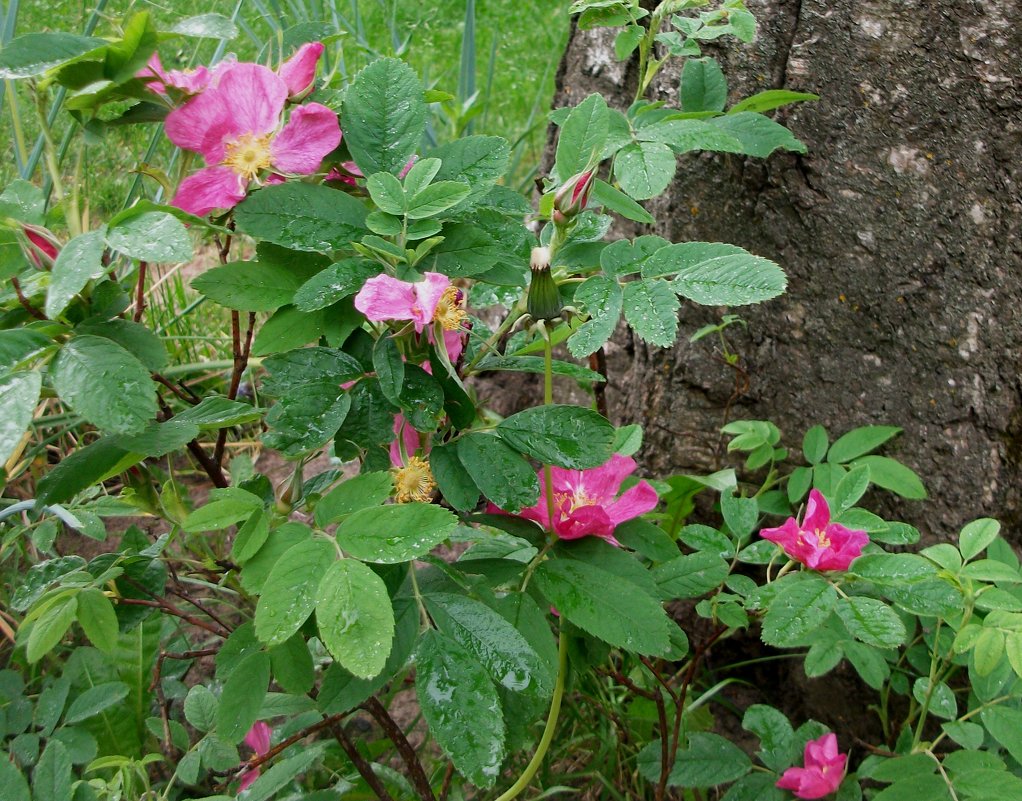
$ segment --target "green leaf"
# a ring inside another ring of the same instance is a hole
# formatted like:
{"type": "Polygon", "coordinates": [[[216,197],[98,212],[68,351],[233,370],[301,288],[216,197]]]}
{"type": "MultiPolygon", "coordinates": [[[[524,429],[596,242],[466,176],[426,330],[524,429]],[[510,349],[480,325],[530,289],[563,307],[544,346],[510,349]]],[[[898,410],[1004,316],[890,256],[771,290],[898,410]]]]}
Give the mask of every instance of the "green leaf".
{"type": "Polygon", "coordinates": [[[571,111],[560,129],[555,156],[555,170],[560,181],[564,182],[595,164],[602,151],[608,135],[609,117],[606,101],[600,94],[591,94],[571,111]]]}
{"type": "Polygon", "coordinates": [[[875,485],[891,491],[905,498],[915,500],[921,500],[927,497],[926,489],[918,475],[908,467],[893,459],[881,456],[864,456],[854,460],[853,465],[868,465],[870,472],[870,481],[875,485]]]}
{"type": "Polygon", "coordinates": [[[405,368],[404,361],[395,341],[392,337],[383,336],[378,339],[372,353],[373,367],[377,375],[383,395],[394,404],[399,406],[399,400],[405,377],[405,368]]]}
{"type": "Polygon", "coordinates": [[[827,452],[829,444],[828,436],[825,428],[821,425],[815,425],[806,431],[803,441],[803,453],[806,459],[809,463],[814,465],[822,461],[827,452]]]}
{"type": "Polygon", "coordinates": [[[1001,705],[997,705],[983,710],[980,715],[984,725],[994,739],[1003,746],[1016,761],[1022,762],[1022,711],[1001,705]]]}
{"type": "Polygon", "coordinates": [[[527,409],[501,421],[496,428],[498,435],[515,449],[542,462],[567,469],[580,470],[598,467],[609,460],[613,452],[614,428],[602,415],[590,409],[564,404],[548,404],[527,409]]]}
{"type": "Polygon", "coordinates": [[[837,594],[834,588],[822,578],[813,576],[788,582],[783,585],[770,603],[762,622],[762,638],[765,643],[779,647],[793,647],[806,635],[822,626],[837,604],[837,594]]]}
{"type": "Polygon", "coordinates": [[[680,106],[683,112],[722,111],[726,103],[728,90],[726,79],[718,62],[711,57],[696,59],[687,59],[682,69],[679,93],[680,106]]]}
{"type": "Polygon", "coordinates": [[[678,556],[654,568],[652,574],[664,600],[675,599],[697,598],[719,587],[729,572],[729,566],[719,554],[705,551],[692,554],[678,556]]]}
{"type": "MultiPolygon", "coordinates": [[[[939,718],[947,720],[954,720],[957,716],[957,704],[954,693],[946,683],[938,681],[930,695],[929,713],[939,718]]],[[[913,685],[913,695],[919,703],[923,704],[930,687],[930,680],[927,676],[916,679],[913,685]]]]}
{"type": "Polygon", "coordinates": [[[268,689],[271,670],[270,657],[267,653],[260,651],[245,656],[227,677],[216,709],[215,728],[216,734],[225,741],[232,744],[240,743],[256,720],[268,689]]]}
{"type": "Polygon", "coordinates": [[[86,285],[90,281],[103,275],[109,269],[101,262],[105,247],[103,230],[86,232],[73,238],[60,250],[54,263],[44,309],[46,316],[54,319],[63,312],[74,298],[86,285]]]}
{"type": "Polygon", "coordinates": [[[737,137],[722,130],[704,120],[690,119],[666,119],[641,128],[634,135],[641,141],[658,142],[666,145],[677,155],[695,151],[703,151],[737,153],[743,152],[743,144],[737,137]]]}
{"type": "Polygon", "coordinates": [[[398,173],[416,151],[426,126],[427,108],[423,98],[423,88],[415,71],[401,61],[391,58],[382,58],[372,63],[357,74],[346,90],[341,116],[344,120],[344,140],[355,162],[366,176],[381,172],[398,173]]]}
{"type": "Polygon", "coordinates": [[[588,563],[563,558],[543,562],[535,572],[535,579],[541,591],[566,619],[596,637],[612,645],[642,654],[657,655],[665,653],[670,647],[669,630],[670,622],[659,603],[643,593],[635,592],[633,585],[624,585],[614,574],[588,563]]]}
{"type": "MultiPolygon", "coordinates": [[[[239,230],[252,236],[293,250],[327,252],[343,248],[364,235],[367,209],[363,203],[349,194],[323,186],[297,182],[288,182],[263,188],[252,194],[235,208],[235,217],[239,230]]],[[[349,145],[350,129],[344,132],[349,145]]]]}
{"type": "Polygon", "coordinates": [[[759,303],[782,294],[787,285],[787,279],[780,267],[770,260],[746,254],[737,254],[711,259],[681,270],[670,284],[672,290],[701,305],[712,305],[735,306],[759,303]]]}
{"type": "Polygon", "coordinates": [[[840,437],[831,447],[827,457],[829,462],[843,464],[871,452],[901,432],[902,428],[889,426],[864,426],[852,430],[840,437]]]}
{"type": "Polygon", "coordinates": [[[439,630],[460,644],[486,668],[494,684],[512,691],[534,693],[546,699],[553,688],[553,678],[547,665],[519,631],[503,617],[480,602],[462,596],[443,593],[431,593],[425,598],[428,609],[439,630]]]}
{"type": "Polygon", "coordinates": [[[422,636],[416,651],[416,688],[420,706],[433,736],[461,774],[479,787],[491,787],[498,777],[506,752],[504,720],[497,691],[484,667],[458,642],[435,630],[427,630],[422,636]]]}
{"type": "Polygon", "coordinates": [[[121,703],[129,695],[129,687],[122,681],[113,681],[97,685],[86,690],[72,702],[65,716],[65,724],[77,723],[95,716],[121,703]]]}
{"type": "MultiPolygon", "coordinates": [[[[50,739],[32,773],[32,785],[33,795],[36,801],[72,801],[72,762],[64,744],[58,740],[50,739]]],[[[5,796],[8,789],[5,785],[5,796]]]]}
{"type": "Polygon", "coordinates": [[[455,181],[439,181],[426,187],[417,193],[408,201],[406,215],[410,219],[417,220],[436,216],[464,200],[470,193],[470,188],[468,184],[455,181]]]}
{"type": "Polygon", "coordinates": [[[256,511],[262,509],[263,501],[257,496],[243,490],[234,488],[228,494],[223,495],[190,513],[182,524],[182,529],[188,533],[218,530],[223,529],[252,514],[256,511]]]}
{"type": "MultiPolygon", "coordinates": [[[[447,223],[442,230],[444,239],[430,254],[429,261],[431,265],[428,269],[453,277],[478,275],[491,269],[502,257],[507,258],[501,247],[492,236],[480,227],[466,223],[447,223]]],[[[420,262],[420,268],[425,268],[428,262],[420,262]]]]}
{"type": "Polygon", "coordinates": [[[639,204],[627,195],[604,181],[595,179],[590,196],[590,203],[595,206],[602,206],[628,219],[648,225],[652,225],[655,221],[654,217],[639,204]]]}
{"type": "Polygon", "coordinates": [[[484,197],[508,169],[510,154],[510,144],[502,137],[473,135],[451,141],[430,152],[428,156],[441,160],[442,164],[434,179],[441,181],[457,181],[466,183],[471,187],[468,195],[454,211],[466,209],[484,197]]]}
{"type": "Polygon", "coordinates": [[[306,384],[317,382],[328,376],[340,383],[357,380],[363,376],[365,369],[356,359],[345,352],[324,347],[299,348],[264,359],[263,366],[271,374],[264,378],[262,385],[263,393],[279,397],[288,394],[299,393],[306,384]]]}
{"type": "Polygon", "coordinates": [[[669,784],[673,786],[690,787],[708,787],[735,780],[749,772],[752,767],[751,759],[742,750],[728,740],[718,735],[705,732],[698,732],[690,735],[687,747],[679,751],[669,778],[669,784]]]}
{"type": "Polygon", "coordinates": [[[457,518],[450,512],[432,504],[420,503],[406,503],[364,509],[356,512],[342,522],[336,533],[338,542],[345,551],[360,560],[385,563],[399,563],[423,556],[451,535],[457,526],[457,518]]]}
{"type": "Polygon", "coordinates": [[[28,637],[26,655],[29,663],[35,663],[59,643],[75,618],[77,610],[77,597],[73,594],[65,594],[52,603],[34,622],[28,637]]]}
{"type": "Polygon", "coordinates": [[[614,164],[614,176],[625,193],[636,200],[643,200],[655,197],[663,192],[673,179],[676,169],[676,156],[669,146],[658,142],[643,141],[627,145],[618,152],[614,164]]]}
{"type": "Polygon", "coordinates": [[[265,543],[269,535],[269,527],[270,523],[268,513],[263,509],[258,509],[251,516],[238,530],[231,547],[231,556],[238,564],[243,564],[253,557],[265,543]]]}
{"type": "Polygon", "coordinates": [[[28,328],[19,328],[0,331],[0,371],[7,371],[12,370],[50,348],[55,347],[52,339],[28,328]]]}
{"type": "Polygon", "coordinates": [[[78,325],[75,329],[76,335],[94,335],[108,339],[118,344],[141,361],[146,368],[152,371],[162,370],[170,362],[165,344],[160,337],[144,325],[120,318],[115,318],[101,322],[88,322],[78,325]]]}
{"type": "Polygon", "coordinates": [[[745,711],[742,722],[743,728],[755,734],[760,740],[761,749],[757,754],[766,766],[780,773],[791,765],[794,731],[786,716],[775,708],[762,704],[754,704],[745,711]]]}
{"type": "MultiPolygon", "coordinates": [[[[21,771],[8,759],[0,759],[0,786],[3,786],[8,801],[31,801],[31,794],[25,778],[21,771]]],[[[70,763],[68,759],[67,782],[70,789],[70,763]]],[[[51,753],[48,764],[60,758],[51,753]]],[[[70,797],[69,793],[66,797],[70,797]]]]}
{"type": "Polygon", "coordinates": [[[904,624],[895,612],[883,602],[873,598],[857,596],[837,605],[837,613],[851,634],[860,641],[878,648],[896,648],[904,642],[907,635],[904,624]]]}
{"type": "Polygon", "coordinates": [[[470,433],[457,439],[457,454],[463,465],[484,496],[505,511],[514,513],[537,502],[539,495],[539,482],[535,471],[521,455],[496,436],[483,433],[470,433]]]}
{"type": "Polygon", "coordinates": [[[185,718],[190,725],[202,732],[209,732],[215,725],[218,700],[208,688],[203,685],[194,685],[188,692],[184,700],[183,709],[185,718]]]}
{"type": "Polygon", "coordinates": [[[360,474],[344,481],[320,499],[315,508],[315,519],[318,526],[324,526],[337,522],[346,516],[362,509],[378,506],[389,498],[393,490],[393,480],[390,473],[381,471],[360,474]]]}
{"type": "Polygon", "coordinates": [[[201,430],[214,430],[256,421],[262,417],[262,410],[253,407],[246,403],[235,401],[219,396],[211,396],[203,399],[198,405],[189,408],[178,414],[174,418],[177,422],[194,424],[201,430]]]}
{"type": "Polygon", "coordinates": [[[7,184],[0,196],[0,216],[13,218],[19,222],[35,225],[43,225],[46,206],[46,201],[40,188],[29,181],[21,179],[16,179],[7,184]]]}
{"type": "Polygon", "coordinates": [[[137,213],[132,209],[112,219],[106,235],[106,241],[110,248],[136,260],[152,262],[185,262],[192,259],[193,250],[190,237],[184,224],[173,215],[166,212],[152,211],[137,213]]]}
{"type": "MultiPolygon", "coordinates": [[[[296,755],[283,760],[275,764],[261,775],[247,790],[245,801],[268,801],[281,789],[292,782],[294,778],[308,769],[321,755],[321,748],[313,747],[296,755]]],[[[221,801],[219,797],[205,801],[221,801]]]]}
{"type": "Polygon", "coordinates": [[[710,120],[710,124],[742,141],[743,152],[752,156],[764,158],[770,155],[774,150],[782,149],[799,153],[807,152],[806,146],[796,138],[789,130],[765,116],[752,112],[742,112],[734,114],[730,114],[710,120]]]}
{"type": "Polygon", "coordinates": [[[284,395],[270,410],[266,417],[266,423],[270,430],[262,436],[264,444],[279,451],[285,456],[294,457],[323,446],[331,440],[343,423],[351,407],[351,397],[347,390],[340,387],[335,378],[325,378],[317,382],[303,385],[299,393],[284,395]]]}
{"type": "Polygon", "coordinates": [[[274,565],[262,587],[255,615],[255,632],[260,641],[269,646],[280,645],[294,635],[309,616],[316,604],[316,591],[320,581],[336,557],[336,550],[324,539],[311,539],[297,544],[286,551],[274,565]]]}
{"type": "Polygon", "coordinates": [[[157,409],[155,387],[145,367],[125,349],[105,338],[88,335],[73,338],[62,348],[51,369],[53,383],[62,400],[75,411],[100,428],[112,433],[137,434],[155,417],[157,409]]]}
{"type": "Polygon", "coordinates": [[[320,636],[327,649],[342,666],[356,676],[370,680],[383,670],[391,650],[395,627],[395,618],[390,598],[383,580],[367,566],[354,559],[342,559],[332,564],[319,584],[316,601],[316,617],[320,636]]]}
{"type": "Polygon", "coordinates": [[[312,656],[302,634],[298,633],[279,646],[272,647],[269,652],[274,680],[288,693],[303,695],[309,692],[315,684],[316,674],[312,656]]]}
{"type": "Polygon", "coordinates": [[[369,176],[366,182],[366,186],[371,198],[380,210],[391,215],[400,216],[405,213],[407,206],[407,199],[401,181],[394,175],[388,172],[378,172],[369,176]]]}
{"type": "Polygon", "coordinates": [[[644,270],[647,261],[669,245],[667,241],[657,236],[649,235],[638,237],[632,242],[625,240],[619,240],[608,245],[600,254],[601,267],[608,276],[618,278],[644,270]]]}
{"type": "Polygon", "coordinates": [[[814,94],[798,92],[782,89],[772,89],[763,91],[749,97],[732,106],[728,111],[729,115],[744,112],[766,112],[787,105],[799,102],[819,100],[819,96],[814,94]]]}
{"type": "Polygon", "coordinates": [[[677,315],[680,304],[669,284],[661,279],[628,282],[624,288],[623,307],[626,320],[640,338],[651,344],[666,348],[672,346],[676,338],[678,322],[677,315]]]}
{"type": "Polygon", "coordinates": [[[107,40],[65,33],[30,33],[14,39],[6,44],[0,54],[0,79],[15,79],[40,75],[55,66],[107,46],[107,40]]]}
{"type": "Polygon", "coordinates": [[[580,305],[590,315],[590,319],[580,327],[567,341],[569,351],[577,358],[583,358],[595,352],[607,342],[614,331],[620,318],[623,304],[623,290],[618,282],[600,275],[589,277],[577,288],[574,297],[575,304],[580,305]]]}
{"type": "Polygon", "coordinates": [[[633,25],[627,26],[617,34],[614,42],[615,56],[618,61],[623,61],[628,58],[638,45],[647,31],[640,25],[633,25]]]}
{"type": "Polygon", "coordinates": [[[118,637],[118,623],[115,611],[110,600],[103,592],[96,588],[87,588],[78,594],[78,604],[77,617],[85,633],[93,644],[100,650],[107,653],[111,652],[116,648],[118,637]]]}
{"type": "Polygon", "coordinates": [[[301,311],[310,312],[325,308],[358,292],[368,279],[378,274],[380,270],[379,265],[364,259],[352,258],[336,262],[309,279],[294,292],[293,300],[295,307],[301,311]]]}
{"type": "Polygon", "coordinates": [[[640,264],[642,278],[656,278],[676,275],[680,272],[690,272],[707,262],[723,257],[740,255],[751,256],[747,251],[735,245],[713,242],[688,242],[672,244],[665,243],[651,252],[640,264]]]}
{"type": "Polygon", "coordinates": [[[248,261],[234,262],[207,270],[192,280],[192,288],[227,308],[245,311],[272,311],[291,302],[302,283],[303,276],[279,264],[269,262],[248,261]]]}
{"type": "Polygon", "coordinates": [[[38,371],[24,372],[19,371],[0,376],[0,409],[4,409],[0,427],[0,466],[6,463],[19,446],[26,430],[31,424],[40,393],[42,380],[38,371]]]}
{"type": "Polygon", "coordinates": [[[478,505],[480,491],[458,457],[456,443],[434,445],[429,455],[429,464],[440,491],[447,502],[455,509],[461,511],[471,511],[478,505]]]}
{"type": "Polygon", "coordinates": [[[325,310],[305,314],[292,306],[283,306],[276,311],[263,325],[256,335],[252,348],[253,355],[267,355],[290,351],[317,340],[323,335],[325,323],[325,310]]]}
{"type": "MultiPolygon", "coordinates": [[[[962,530],[959,536],[959,549],[964,559],[969,560],[976,556],[989,546],[998,537],[1001,527],[999,522],[990,518],[981,518],[968,523],[962,530]]],[[[0,455],[4,451],[0,447],[0,455]]],[[[4,461],[0,457],[0,462],[4,461]]]]}

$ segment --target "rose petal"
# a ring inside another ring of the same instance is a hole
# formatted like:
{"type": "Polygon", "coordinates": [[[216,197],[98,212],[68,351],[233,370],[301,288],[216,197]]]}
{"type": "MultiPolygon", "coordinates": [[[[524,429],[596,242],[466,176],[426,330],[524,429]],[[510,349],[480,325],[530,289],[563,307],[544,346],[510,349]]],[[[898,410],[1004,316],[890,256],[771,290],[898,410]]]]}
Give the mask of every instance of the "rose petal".
{"type": "Polygon", "coordinates": [[[197,216],[204,216],[214,209],[230,209],[245,198],[247,187],[243,179],[228,167],[215,166],[205,168],[190,176],[181,183],[171,203],[178,208],[197,216]]]}
{"type": "Polygon", "coordinates": [[[320,104],[312,103],[294,109],[288,123],[274,139],[271,146],[272,161],[275,168],[285,173],[310,174],[318,169],[324,157],[337,147],[341,140],[341,132],[337,116],[332,110],[320,104]]]}
{"type": "Polygon", "coordinates": [[[324,45],[320,42],[310,42],[302,45],[294,55],[282,64],[278,70],[278,74],[288,87],[289,97],[293,98],[301,96],[311,87],[314,80],[318,62],[324,50],[324,45]]]}
{"type": "Polygon", "coordinates": [[[413,320],[412,308],[416,300],[415,292],[412,284],[394,278],[383,273],[367,280],[355,297],[353,305],[371,321],[378,322],[389,320],[413,320]]]}

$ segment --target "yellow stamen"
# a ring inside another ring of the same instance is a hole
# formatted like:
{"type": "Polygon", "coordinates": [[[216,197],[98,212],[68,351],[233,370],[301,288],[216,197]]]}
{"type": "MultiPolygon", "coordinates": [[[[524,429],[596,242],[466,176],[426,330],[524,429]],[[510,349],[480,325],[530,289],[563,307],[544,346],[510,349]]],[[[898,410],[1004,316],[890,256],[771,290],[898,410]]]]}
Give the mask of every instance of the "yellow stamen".
{"type": "Polygon", "coordinates": [[[244,179],[251,181],[263,170],[271,167],[271,156],[270,145],[272,138],[271,134],[259,136],[252,134],[244,134],[237,139],[226,144],[225,157],[223,163],[244,179]]]}
{"type": "Polygon", "coordinates": [[[406,466],[392,469],[395,492],[395,498],[398,503],[415,502],[429,502],[437,486],[427,460],[412,455],[407,461],[406,466]]]}
{"type": "Polygon", "coordinates": [[[456,287],[452,285],[446,288],[439,299],[434,312],[434,320],[439,321],[444,329],[452,331],[460,330],[466,317],[466,312],[463,306],[463,293],[456,287]]]}
{"type": "Polygon", "coordinates": [[[826,535],[824,530],[817,530],[815,533],[818,540],[819,547],[824,548],[829,548],[832,544],[830,540],[826,535]]]}

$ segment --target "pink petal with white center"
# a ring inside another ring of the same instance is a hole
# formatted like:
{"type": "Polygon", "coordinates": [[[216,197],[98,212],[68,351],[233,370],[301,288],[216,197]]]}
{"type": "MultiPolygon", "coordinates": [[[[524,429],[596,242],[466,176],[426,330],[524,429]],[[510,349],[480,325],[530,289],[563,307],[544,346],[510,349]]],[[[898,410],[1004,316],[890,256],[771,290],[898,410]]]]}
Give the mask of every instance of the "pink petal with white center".
{"type": "Polygon", "coordinates": [[[368,279],[355,297],[354,302],[355,307],[364,314],[369,321],[379,322],[389,320],[410,320],[414,318],[412,308],[417,300],[413,285],[384,274],[368,279]]]}
{"type": "Polygon", "coordinates": [[[166,135],[179,147],[202,154],[209,165],[222,163],[225,155],[225,144],[246,134],[263,135],[276,130],[287,96],[287,86],[270,70],[257,64],[230,62],[218,72],[215,84],[168,115],[165,124],[166,135]]]}
{"type": "Polygon", "coordinates": [[[199,216],[204,216],[214,209],[231,209],[245,197],[247,187],[243,179],[228,167],[215,166],[205,168],[188,177],[180,184],[171,204],[189,213],[199,216]]]}
{"type": "Polygon", "coordinates": [[[324,45],[320,42],[310,42],[302,45],[294,55],[279,67],[278,74],[288,87],[289,97],[293,99],[302,96],[312,87],[318,62],[324,50],[324,45]]]}
{"type": "Polygon", "coordinates": [[[321,104],[311,103],[294,109],[288,123],[274,139],[271,145],[271,156],[274,167],[282,172],[306,175],[315,172],[319,167],[324,157],[337,147],[341,139],[341,131],[336,113],[321,104]]]}
{"type": "Polygon", "coordinates": [[[657,493],[647,481],[641,481],[626,491],[614,502],[608,505],[604,504],[608,514],[615,527],[624,522],[646,513],[655,508],[658,502],[657,493]]]}

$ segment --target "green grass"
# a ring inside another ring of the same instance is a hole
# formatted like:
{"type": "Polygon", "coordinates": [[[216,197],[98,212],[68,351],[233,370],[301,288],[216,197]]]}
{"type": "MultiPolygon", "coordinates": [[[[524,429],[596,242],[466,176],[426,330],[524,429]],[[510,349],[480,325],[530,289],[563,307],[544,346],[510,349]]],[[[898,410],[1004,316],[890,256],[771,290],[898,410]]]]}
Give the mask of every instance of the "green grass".
{"type": "MultiPolygon", "coordinates": [[[[550,0],[477,0],[474,37],[475,85],[479,93],[470,115],[472,132],[500,135],[520,144],[514,182],[526,180],[529,168],[538,162],[545,141],[546,113],[552,97],[554,73],[568,33],[567,3],[550,0]]],[[[365,44],[377,53],[402,56],[417,69],[429,86],[457,95],[468,83],[461,67],[466,0],[357,0],[357,15],[352,0],[333,0],[342,25],[361,26],[365,44]]],[[[109,132],[102,143],[88,147],[88,193],[96,217],[108,216],[121,208],[132,178],[128,173],[143,159],[152,136],[151,126],[109,132]]],[[[96,33],[100,35],[114,31],[119,20],[132,11],[149,10],[159,27],[169,27],[174,21],[199,13],[215,12],[230,16],[238,0],[105,0],[96,33]]],[[[81,32],[101,0],[32,0],[20,3],[15,35],[38,30],[81,32]]],[[[294,23],[305,8],[330,7],[330,0],[241,0],[242,33],[227,46],[241,58],[256,58],[259,49],[255,40],[265,41],[274,34],[259,8],[281,8],[284,28],[294,23]]],[[[172,40],[160,45],[164,63],[202,62],[210,57],[215,43],[207,40],[172,40]]],[[[465,130],[466,120],[453,101],[434,118],[435,137],[442,140],[465,130]]],[[[371,58],[359,45],[357,34],[342,37],[343,70],[349,74],[371,58]]],[[[36,130],[28,93],[18,86],[19,104],[30,147],[36,130]]],[[[0,119],[0,140],[11,141],[9,96],[0,119]]],[[[0,186],[15,176],[14,166],[9,160],[0,167],[0,186]]],[[[158,150],[156,164],[169,154],[169,148],[158,150]]],[[[0,2],[0,12],[6,11],[7,4],[0,2]]]]}

